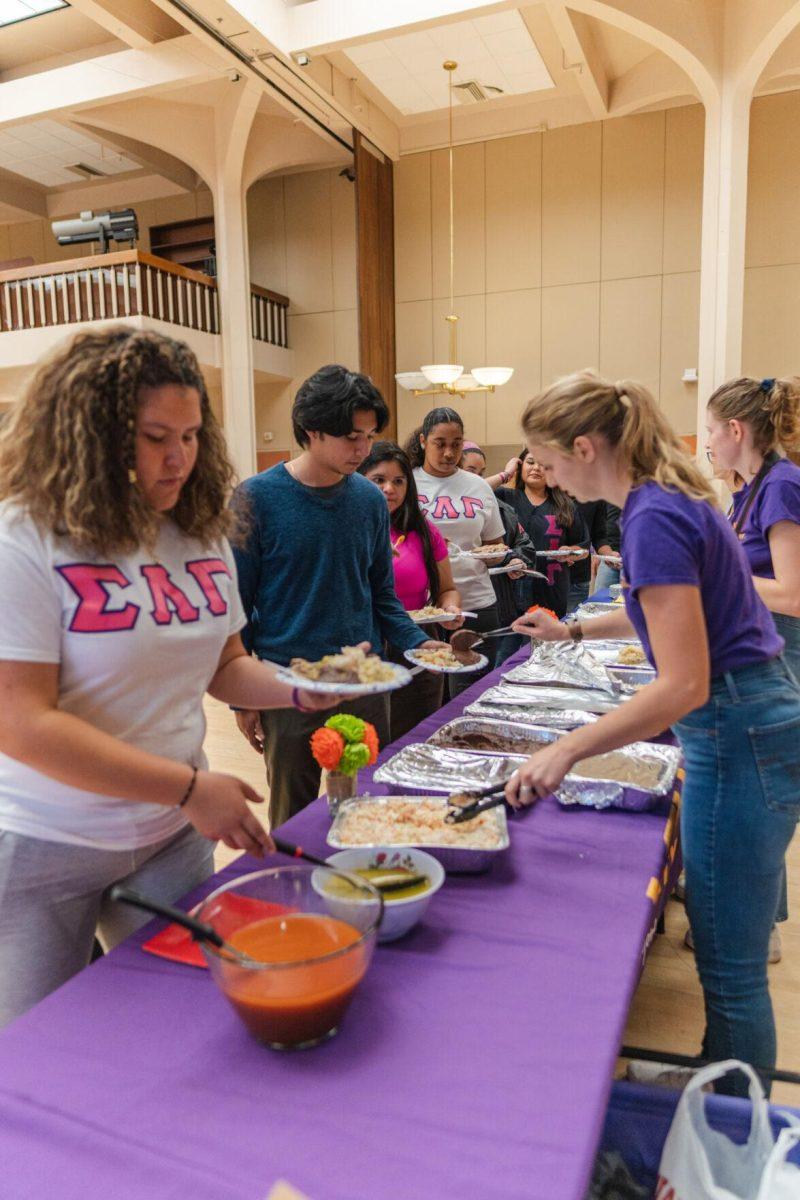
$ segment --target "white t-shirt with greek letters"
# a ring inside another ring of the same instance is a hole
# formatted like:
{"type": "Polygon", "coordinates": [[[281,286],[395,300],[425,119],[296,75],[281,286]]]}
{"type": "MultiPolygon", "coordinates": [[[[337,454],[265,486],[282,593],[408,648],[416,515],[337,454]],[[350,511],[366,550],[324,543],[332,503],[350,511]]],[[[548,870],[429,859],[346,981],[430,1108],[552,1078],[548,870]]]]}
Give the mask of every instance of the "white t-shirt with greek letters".
{"type": "MultiPolygon", "coordinates": [[[[486,542],[504,537],[504,526],[496,499],[489,484],[479,476],[459,468],[452,476],[434,477],[418,467],[414,472],[421,508],[445,539],[462,550],[472,549],[486,542]]],[[[485,563],[468,555],[450,556],[453,575],[464,609],[478,611],[496,604],[496,597],[485,563]]]]}
{"type": "MultiPolygon", "coordinates": [[[[0,502],[0,660],[59,664],[59,708],[137,748],[190,765],[205,766],[203,696],[216,670],[226,639],[245,625],[231,549],[226,540],[209,545],[187,537],[167,518],[154,548],[107,559],[78,551],[67,541],[41,528],[13,502],[0,502]]],[[[182,810],[161,804],[121,799],[68,786],[0,752],[0,829],[45,840],[115,850],[148,846],[179,831],[187,822],[182,810]]]]}

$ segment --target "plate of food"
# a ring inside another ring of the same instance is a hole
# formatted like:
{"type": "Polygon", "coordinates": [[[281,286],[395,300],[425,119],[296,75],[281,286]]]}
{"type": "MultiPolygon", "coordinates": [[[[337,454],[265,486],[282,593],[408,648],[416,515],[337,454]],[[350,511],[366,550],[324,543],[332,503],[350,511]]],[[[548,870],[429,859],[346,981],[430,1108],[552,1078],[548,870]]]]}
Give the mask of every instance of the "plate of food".
{"type": "Polygon", "coordinates": [[[488,659],[483,655],[471,650],[460,651],[460,659],[453,652],[449,646],[440,648],[411,649],[404,652],[404,658],[413,665],[437,673],[468,673],[477,671],[488,665],[488,659]]]}
{"type": "Polygon", "coordinates": [[[620,555],[614,554],[602,554],[597,556],[600,561],[615,569],[621,568],[622,564],[622,559],[620,555]]]}
{"type": "Polygon", "coordinates": [[[562,547],[558,549],[542,551],[536,551],[536,556],[555,561],[571,558],[581,559],[587,556],[588,551],[579,547],[562,547]]]}
{"type": "Polygon", "coordinates": [[[463,552],[468,556],[477,559],[490,565],[499,564],[511,551],[509,547],[503,543],[496,544],[486,544],[474,547],[463,552]]]}
{"type": "Polygon", "coordinates": [[[408,615],[413,622],[421,625],[452,621],[459,617],[475,617],[477,613],[465,611],[449,611],[434,605],[427,605],[420,609],[408,611],[408,615]]]}
{"type": "Polygon", "coordinates": [[[299,658],[292,659],[288,668],[281,668],[276,676],[279,680],[312,692],[351,696],[387,692],[404,686],[411,681],[410,672],[402,665],[386,662],[374,654],[366,652],[359,647],[343,647],[341,653],[326,655],[314,662],[299,658]]]}

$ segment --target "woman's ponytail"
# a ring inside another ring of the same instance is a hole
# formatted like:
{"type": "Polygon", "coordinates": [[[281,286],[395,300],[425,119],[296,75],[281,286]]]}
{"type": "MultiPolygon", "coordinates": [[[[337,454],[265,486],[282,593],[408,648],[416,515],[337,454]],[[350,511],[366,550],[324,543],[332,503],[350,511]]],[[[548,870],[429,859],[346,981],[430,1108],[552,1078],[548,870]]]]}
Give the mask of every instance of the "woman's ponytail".
{"type": "Polygon", "coordinates": [[[422,434],[422,425],[412,431],[404,445],[403,449],[411,463],[412,469],[421,468],[424,463],[424,451],[420,442],[420,437],[422,434]]]}
{"type": "Polygon", "coordinates": [[[709,411],[722,421],[737,420],[751,427],[755,449],[764,454],[777,447],[792,451],[800,447],[800,380],[796,377],[755,379],[750,377],[739,377],[720,386],[712,395],[708,403],[709,411]]]}

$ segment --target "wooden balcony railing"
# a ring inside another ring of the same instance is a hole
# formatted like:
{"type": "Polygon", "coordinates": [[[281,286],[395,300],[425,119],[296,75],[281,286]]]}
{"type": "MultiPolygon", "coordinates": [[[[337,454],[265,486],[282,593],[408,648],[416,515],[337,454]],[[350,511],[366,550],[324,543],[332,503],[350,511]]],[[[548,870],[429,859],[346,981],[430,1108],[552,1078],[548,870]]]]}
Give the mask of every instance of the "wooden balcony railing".
{"type": "MultiPolygon", "coordinates": [[[[0,272],[0,332],[28,330],[100,320],[149,317],[187,329],[218,335],[220,330],[218,289],[214,278],[138,250],[133,250],[16,269],[0,272]]],[[[288,298],[252,284],[251,307],[251,332],[254,339],[283,347],[288,347],[287,316],[288,298]]]]}
{"type": "Polygon", "coordinates": [[[286,348],[288,344],[288,325],[287,318],[289,301],[287,297],[255,285],[251,283],[251,332],[254,339],[286,348]]]}

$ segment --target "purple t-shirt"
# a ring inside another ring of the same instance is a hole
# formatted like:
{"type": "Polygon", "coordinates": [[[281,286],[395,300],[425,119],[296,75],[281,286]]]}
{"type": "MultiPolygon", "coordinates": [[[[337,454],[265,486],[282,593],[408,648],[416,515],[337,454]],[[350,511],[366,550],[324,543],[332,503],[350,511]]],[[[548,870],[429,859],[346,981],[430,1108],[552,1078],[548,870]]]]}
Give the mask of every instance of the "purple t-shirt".
{"type": "MultiPolygon", "coordinates": [[[[775,578],[768,538],[770,529],[779,522],[786,520],[800,525],[800,468],[788,459],[782,459],[773,466],[764,479],[748,512],[740,538],[753,575],[765,578],[775,578]]],[[[748,484],[735,494],[733,500],[732,523],[737,520],[752,486],[748,484]]]]}
{"type": "Polygon", "coordinates": [[[784,641],[776,632],[770,613],[755,592],[747,559],[728,521],[708,502],[691,499],[682,493],[667,491],[652,480],[630,491],[621,518],[621,548],[627,585],[624,590],[626,609],[651,663],[655,666],[639,597],[640,588],[655,585],[695,585],[700,590],[708,637],[712,676],[772,659],[783,651],[784,641]]]}

